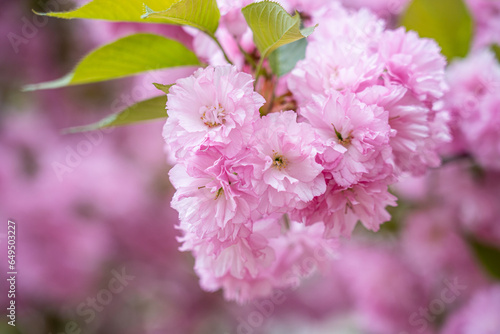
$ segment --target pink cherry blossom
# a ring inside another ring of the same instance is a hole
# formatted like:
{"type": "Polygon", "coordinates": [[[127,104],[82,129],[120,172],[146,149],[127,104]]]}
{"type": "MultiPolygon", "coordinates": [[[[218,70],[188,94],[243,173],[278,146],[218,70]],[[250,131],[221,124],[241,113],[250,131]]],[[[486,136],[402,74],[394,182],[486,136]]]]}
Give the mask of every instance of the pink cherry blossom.
{"type": "Polygon", "coordinates": [[[384,62],[387,71],[386,75],[390,81],[400,84],[412,91],[418,99],[424,102],[432,102],[442,97],[446,88],[444,68],[446,64],[446,60],[440,53],[440,49],[437,43],[433,40],[419,37],[414,31],[405,32],[405,28],[397,28],[399,29],[385,31],[379,45],[379,52],[384,62]]]}
{"type": "MultiPolygon", "coordinates": [[[[433,40],[419,38],[414,32],[407,32],[403,29],[391,30],[384,30],[384,24],[368,11],[349,12],[343,9],[338,11],[326,11],[323,16],[332,18],[323,28],[319,27],[308,47],[305,59],[299,62],[288,78],[287,83],[299,107],[299,114],[307,119],[318,108],[318,96],[341,95],[349,96],[354,93],[357,99],[366,105],[365,110],[375,110],[374,120],[379,122],[379,127],[388,120],[389,126],[389,142],[394,154],[391,158],[389,150],[384,150],[381,157],[382,163],[372,160],[373,156],[364,156],[366,164],[350,165],[347,169],[340,163],[338,168],[347,179],[341,182],[338,176],[335,181],[344,186],[355,183],[357,179],[351,174],[359,174],[366,170],[373,171],[374,165],[380,170],[386,170],[384,163],[393,164],[395,173],[408,172],[418,175],[422,174],[428,167],[436,167],[441,163],[437,149],[450,140],[447,124],[449,116],[445,106],[439,100],[447,89],[444,77],[445,58],[439,53],[439,48],[433,40]],[[380,106],[386,112],[377,112],[380,106]]],[[[340,162],[338,151],[334,155],[331,151],[326,162],[333,166],[340,162]]]]}
{"type": "Polygon", "coordinates": [[[168,148],[179,158],[184,158],[199,149],[201,145],[224,147],[226,155],[233,156],[244,146],[252,134],[252,125],[258,118],[258,111],[265,101],[259,94],[253,91],[253,79],[250,75],[240,72],[234,67],[227,65],[216,67],[209,67],[199,70],[193,75],[187,78],[178,80],[175,86],[171,88],[168,95],[167,110],[169,117],[164,128],[164,135],[168,148]]]}
{"type": "Polygon", "coordinates": [[[448,128],[449,113],[437,103],[431,108],[420,102],[410,91],[398,84],[390,84],[386,86],[373,86],[358,94],[359,98],[367,104],[377,104],[389,112],[389,124],[394,134],[390,141],[393,152],[395,165],[398,171],[409,172],[415,175],[422,175],[430,167],[438,167],[441,161],[437,151],[441,146],[451,140],[448,128]]]}
{"type": "Polygon", "coordinates": [[[238,237],[234,241],[222,243],[215,239],[208,239],[200,240],[187,234],[185,238],[188,242],[183,249],[191,249],[196,257],[195,269],[200,277],[200,284],[206,291],[214,291],[223,287],[226,298],[241,302],[268,295],[272,292],[273,282],[267,277],[268,271],[275,259],[275,252],[269,245],[269,239],[280,235],[280,223],[276,218],[270,217],[257,220],[251,223],[252,229],[240,232],[238,237]]]}
{"type": "Polygon", "coordinates": [[[326,98],[316,97],[314,102],[299,110],[300,115],[304,117],[320,135],[324,148],[320,156],[321,161],[325,167],[332,175],[338,185],[342,187],[349,187],[362,179],[371,180],[387,176],[392,170],[388,162],[390,162],[391,150],[389,143],[391,132],[388,122],[388,112],[375,105],[367,105],[358,100],[354,94],[343,94],[335,93],[326,98]]]}
{"type": "Polygon", "coordinates": [[[297,287],[302,279],[310,275],[317,270],[329,266],[338,244],[333,240],[325,241],[322,238],[325,229],[319,224],[310,227],[291,221],[288,231],[281,233],[283,219],[271,216],[254,221],[251,234],[241,234],[240,238],[230,243],[219,244],[214,240],[204,240],[192,241],[193,237],[187,234],[184,239],[191,239],[187,248],[193,250],[196,258],[195,269],[201,279],[200,286],[209,291],[214,291],[222,287],[226,298],[242,303],[256,298],[267,297],[271,294],[274,288],[286,288],[297,287]]]}
{"type": "Polygon", "coordinates": [[[396,197],[389,193],[387,184],[383,182],[376,182],[360,183],[346,189],[338,186],[330,178],[326,192],[322,195],[317,197],[305,208],[301,210],[295,210],[291,216],[295,219],[304,222],[309,225],[324,221],[326,238],[337,238],[341,236],[349,237],[359,220],[369,230],[377,231],[380,225],[390,219],[390,215],[386,210],[386,206],[396,206],[396,197]]]}
{"type": "Polygon", "coordinates": [[[292,111],[270,114],[255,123],[255,132],[249,145],[254,153],[249,160],[254,172],[253,186],[257,193],[261,196],[260,209],[262,213],[270,213],[276,210],[281,211],[303,205],[325,191],[326,187],[322,173],[323,167],[315,161],[318,150],[317,136],[309,124],[303,123],[297,123],[297,115],[292,111]]]}
{"type": "Polygon", "coordinates": [[[175,165],[170,172],[170,178],[172,183],[177,190],[170,205],[179,212],[180,227],[187,231],[192,231],[200,238],[208,238],[216,236],[221,240],[234,239],[242,227],[250,218],[257,205],[257,196],[250,184],[251,168],[241,164],[241,160],[245,157],[245,152],[236,158],[230,159],[221,154],[216,148],[207,148],[197,152],[183,163],[175,165]]]}
{"type": "Polygon", "coordinates": [[[332,94],[337,91],[357,91],[362,87],[372,84],[377,80],[382,73],[383,67],[376,54],[367,54],[363,48],[359,49],[355,49],[348,47],[343,43],[330,43],[326,44],[323,41],[311,42],[307,49],[306,60],[300,61],[292,73],[288,80],[288,85],[299,105],[304,106],[312,100],[313,95],[325,95],[332,94]]]}

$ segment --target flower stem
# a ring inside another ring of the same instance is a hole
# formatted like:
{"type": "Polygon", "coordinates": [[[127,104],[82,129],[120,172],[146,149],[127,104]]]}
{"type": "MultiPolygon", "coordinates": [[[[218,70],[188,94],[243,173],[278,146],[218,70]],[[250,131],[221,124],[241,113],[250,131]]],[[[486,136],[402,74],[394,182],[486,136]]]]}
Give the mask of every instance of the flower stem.
{"type": "Polygon", "coordinates": [[[208,35],[214,40],[222,52],[226,60],[229,64],[234,65],[232,61],[229,58],[224,49],[217,38],[212,34],[208,35]]]}
{"type": "Polygon", "coordinates": [[[262,71],[263,61],[264,63],[264,58],[260,58],[255,72],[255,76],[254,87],[256,87],[262,71]]]}
{"type": "Polygon", "coordinates": [[[238,42],[238,48],[243,55],[244,55],[245,59],[250,65],[253,68],[251,69],[255,69],[257,64],[256,64],[254,59],[253,59],[251,55],[244,50],[238,42]]]}

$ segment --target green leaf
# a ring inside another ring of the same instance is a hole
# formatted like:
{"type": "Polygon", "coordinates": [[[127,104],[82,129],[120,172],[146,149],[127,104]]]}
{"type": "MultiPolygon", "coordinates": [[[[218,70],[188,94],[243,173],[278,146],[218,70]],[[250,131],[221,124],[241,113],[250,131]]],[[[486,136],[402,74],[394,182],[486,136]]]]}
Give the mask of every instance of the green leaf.
{"type": "Polygon", "coordinates": [[[154,86],[159,90],[165,93],[166,94],[170,93],[169,92],[170,87],[171,87],[175,84],[166,85],[157,83],[153,83],[154,86]]]}
{"type": "Polygon", "coordinates": [[[471,237],[466,238],[472,250],[476,257],[483,266],[486,271],[494,278],[500,280],[500,249],[492,245],[482,243],[471,237]]]}
{"type": "Polygon", "coordinates": [[[201,65],[195,54],[180,43],[158,35],[141,33],[125,37],[107,45],[101,47],[88,54],[76,67],[72,72],[61,78],[53,81],[30,85],[25,86],[22,90],[27,91],[56,88],[65,86],[83,84],[104,81],[134,75],[143,72],[165,68],[184,66],[201,65]]]}
{"type": "Polygon", "coordinates": [[[165,10],[155,11],[149,4],[149,0],[143,0],[147,3],[145,7],[146,13],[141,17],[148,18],[159,19],[171,24],[180,25],[189,25],[207,33],[213,37],[218,26],[220,15],[216,0],[181,0],[174,3],[165,10]]]}
{"type": "Polygon", "coordinates": [[[253,32],[254,41],[261,55],[262,59],[268,57],[270,53],[277,49],[277,48],[286,44],[294,42],[308,36],[314,31],[315,27],[300,29],[301,23],[299,14],[295,13],[293,17],[286,12],[280,4],[269,1],[261,1],[263,2],[253,3],[243,8],[242,12],[249,26],[253,32]]]}
{"type": "Polygon", "coordinates": [[[279,77],[284,75],[290,72],[296,65],[298,61],[304,59],[306,54],[307,40],[305,39],[301,39],[292,43],[284,45],[280,47],[271,53],[269,57],[270,65],[273,72],[279,77]]]}
{"type": "MultiPolygon", "coordinates": [[[[82,19],[94,19],[112,21],[134,22],[151,23],[168,23],[163,20],[154,19],[150,20],[143,20],[141,17],[145,12],[144,0],[94,0],[72,11],[64,12],[34,13],[41,15],[67,19],[81,18],[82,19]]],[[[160,11],[168,8],[180,0],[147,0],[149,8],[160,11]]]]}
{"type": "Polygon", "coordinates": [[[442,53],[450,60],[456,57],[464,57],[468,54],[473,34],[473,21],[469,11],[463,0],[413,0],[409,6],[406,12],[402,17],[401,23],[408,29],[417,31],[421,37],[426,37],[435,39],[442,49],[442,53]]]}
{"type": "Polygon", "coordinates": [[[167,118],[167,113],[165,109],[166,108],[167,96],[163,95],[139,102],[118,113],[109,116],[98,122],[89,125],[69,128],[64,131],[66,133],[72,133],[90,131],[110,127],[127,125],[150,120],[165,118],[167,118]]]}
{"type": "Polygon", "coordinates": [[[497,44],[493,44],[492,46],[491,44],[491,49],[495,55],[498,62],[500,62],[500,46],[497,44]]]}

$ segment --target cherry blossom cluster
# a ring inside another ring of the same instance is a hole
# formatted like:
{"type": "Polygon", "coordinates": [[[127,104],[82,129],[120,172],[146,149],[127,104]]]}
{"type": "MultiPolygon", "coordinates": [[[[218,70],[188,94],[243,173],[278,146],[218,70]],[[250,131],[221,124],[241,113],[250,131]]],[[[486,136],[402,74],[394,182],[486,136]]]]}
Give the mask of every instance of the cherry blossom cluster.
{"type": "Polygon", "coordinates": [[[450,86],[450,91],[445,95],[444,102],[451,115],[451,121],[450,125],[453,135],[453,142],[444,150],[447,155],[469,154],[485,169],[500,171],[500,65],[491,51],[485,48],[472,53],[465,59],[453,62],[447,69],[446,76],[450,86]]]}
{"type": "MultiPolygon", "coordinates": [[[[176,190],[171,204],[179,213],[182,249],[191,251],[196,259],[195,267],[204,289],[211,291],[223,288],[226,298],[241,302],[271,294],[273,288],[289,287],[326,261],[319,253],[332,254],[340,236],[349,237],[359,220],[368,230],[377,231],[382,223],[391,218],[385,207],[396,205],[396,199],[387,189],[402,173],[418,175],[441,164],[436,147],[449,139],[447,124],[448,116],[439,102],[446,90],[444,68],[446,63],[435,41],[420,38],[413,32],[386,29],[383,22],[366,10],[348,11],[335,2],[307,13],[311,20],[320,24],[309,41],[305,57],[292,72],[278,80],[278,91],[284,91],[292,110],[274,111],[254,88],[254,77],[235,66],[227,65],[209,66],[177,81],[168,94],[167,110],[169,117],[164,128],[167,149],[176,163],[170,172],[170,179],[176,190]],[[301,266],[303,258],[313,258],[314,266],[301,266]]],[[[229,35],[231,25],[225,25],[229,35]]]]}

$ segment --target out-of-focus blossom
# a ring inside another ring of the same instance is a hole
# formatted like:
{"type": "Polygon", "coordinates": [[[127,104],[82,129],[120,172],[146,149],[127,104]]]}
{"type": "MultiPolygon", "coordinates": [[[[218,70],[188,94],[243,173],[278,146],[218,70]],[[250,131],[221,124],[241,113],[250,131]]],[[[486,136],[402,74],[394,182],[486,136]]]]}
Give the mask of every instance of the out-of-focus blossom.
{"type": "Polygon", "coordinates": [[[495,0],[466,0],[474,20],[475,27],[473,45],[473,49],[478,50],[493,44],[500,44],[500,3],[495,0]]]}
{"type": "Polygon", "coordinates": [[[414,271],[411,265],[398,255],[397,247],[391,246],[385,247],[360,245],[348,247],[341,254],[341,259],[337,265],[341,266],[340,275],[344,275],[349,283],[350,292],[354,295],[355,305],[358,321],[363,328],[371,333],[397,333],[407,330],[414,330],[408,320],[411,314],[421,307],[427,306],[429,301],[429,293],[418,274],[414,271]]]}
{"type": "Polygon", "coordinates": [[[396,21],[399,15],[403,13],[407,6],[410,2],[410,0],[340,0],[345,7],[358,9],[362,8],[366,8],[373,12],[378,16],[386,20],[391,26],[396,25],[396,21]]]}
{"type": "Polygon", "coordinates": [[[478,291],[467,304],[452,314],[441,332],[443,334],[492,334],[500,332],[500,319],[498,315],[500,311],[500,286],[496,285],[492,285],[491,287],[478,291]]]}
{"type": "Polygon", "coordinates": [[[445,150],[452,154],[469,153],[484,167],[500,170],[500,111],[499,107],[500,97],[500,66],[493,53],[487,50],[483,50],[472,54],[465,59],[453,62],[447,70],[447,79],[451,89],[444,99],[446,108],[450,110],[452,118],[451,126],[454,136],[454,140],[450,147],[445,150]]]}
{"type": "Polygon", "coordinates": [[[440,202],[453,210],[456,214],[456,223],[460,225],[464,232],[471,233],[494,244],[500,243],[499,211],[498,200],[500,193],[500,173],[496,171],[481,170],[469,162],[464,162],[451,165],[436,171],[432,180],[434,193],[436,198],[440,198],[440,202]]]}
{"type": "Polygon", "coordinates": [[[464,300],[473,291],[487,282],[484,276],[475,262],[467,241],[461,233],[460,227],[457,223],[458,218],[455,214],[453,207],[440,204],[443,208],[438,207],[414,213],[406,219],[402,232],[401,243],[404,253],[412,264],[415,271],[422,275],[431,287],[436,289],[442,285],[444,280],[451,278],[458,278],[461,284],[467,287],[467,291],[462,291],[458,299],[464,300]]]}

